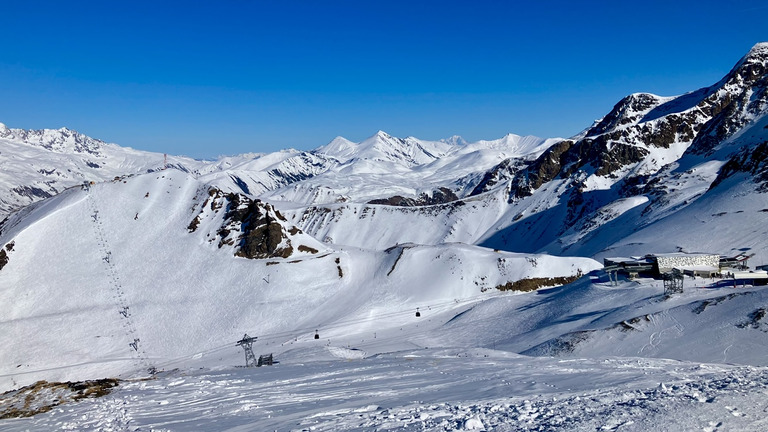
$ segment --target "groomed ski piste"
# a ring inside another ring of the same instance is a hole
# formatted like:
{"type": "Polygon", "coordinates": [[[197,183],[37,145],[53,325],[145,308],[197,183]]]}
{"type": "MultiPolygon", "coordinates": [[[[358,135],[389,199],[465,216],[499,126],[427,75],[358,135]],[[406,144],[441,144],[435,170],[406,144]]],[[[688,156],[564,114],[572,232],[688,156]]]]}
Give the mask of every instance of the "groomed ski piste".
{"type": "MultiPolygon", "coordinates": [[[[623,280],[614,287],[592,259],[506,252],[462,244],[421,245],[405,243],[380,252],[323,243],[299,233],[292,239],[310,248],[286,258],[253,260],[235,256],[231,245],[220,246],[216,235],[225,211],[202,210],[210,188],[187,173],[167,170],[74,188],[19,212],[4,224],[0,238],[9,260],[0,273],[0,304],[13,304],[0,321],[0,345],[14,348],[0,351],[1,408],[51,404],[52,409],[29,418],[0,419],[2,430],[566,430],[763,430],[765,422],[768,346],[768,322],[762,321],[768,294],[764,287],[726,286],[718,280],[686,278],[683,294],[665,295],[660,281],[649,279],[623,280]],[[29,403],[22,388],[42,380],[53,382],[92,380],[117,377],[121,382],[107,395],[67,403],[69,395],[43,389],[29,403]],[[497,290],[497,286],[526,278],[579,276],[574,283],[525,293],[497,290]],[[243,350],[235,344],[245,333],[255,338],[255,355],[273,354],[275,365],[246,368],[243,350]],[[199,214],[206,215],[193,233],[188,225],[199,214]]],[[[668,232],[665,242],[685,241],[686,234],[668,232]]]]}

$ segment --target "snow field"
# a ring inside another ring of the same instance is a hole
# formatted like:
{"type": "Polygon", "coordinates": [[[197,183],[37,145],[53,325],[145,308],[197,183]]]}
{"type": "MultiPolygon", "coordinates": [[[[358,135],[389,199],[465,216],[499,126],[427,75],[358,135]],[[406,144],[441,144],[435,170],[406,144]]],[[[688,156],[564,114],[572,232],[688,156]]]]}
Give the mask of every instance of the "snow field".
{"type": "Polygon", "coordinates": [[[302,430],[325,431],[350,430],[492,430],[509,431],[680,430],[759,431],[768,424],[764,416],[766,369],[636,358],[601,358],[564,360],[526,357],[492,350],[464,349],[423,349],[393,353],[360,360],[325,361],[251,369],[201,370],[165,373],[150,381],[123,382],[108,396],[59,407],[33,418],[2,421],[4,430],[19,431],[30,429],[127,430],[302,430]]]}
{"type": "Polygon", "coordinates": [[[233,344],[245,333],[261,337],[254,348],[278,354],[292,349],[299,356],[330,346],[349,348],[381,337],[385,344],[366,347],[367,354],[419,346],[401,335],[440,325],[469,304],[503,294],[493,287],[525,277],[563,276],[600,267],[590,259],[502,253],[467,245],[449,244],[435,246],[403,245],[386,252],[337,247],[314,255],[301,254],[285,259],[250,260],[233,256],[233,247],[210,241],[226,209],[208,212],[195,233],[186,229],[207,197],[207,186],[189,175],[173,169],[75,189],[39,204],[19,224],[12,220],[3,231],[0,242],[16,241],[7,266],[0,272],[1,300],[14,305],[12,314],[0,322],[0,342],[16,348],[0,353],[0,383],[6,390],[41,380],[62,381],[97,377],[143,375],[149,367],[213,366],[241,364],[242,351],[233,344]],[[421,307],[427,320],[414,322],[416,307],[421,307]],[[322,332],[321,341],[313,338],[315,329],[322,332]]]}

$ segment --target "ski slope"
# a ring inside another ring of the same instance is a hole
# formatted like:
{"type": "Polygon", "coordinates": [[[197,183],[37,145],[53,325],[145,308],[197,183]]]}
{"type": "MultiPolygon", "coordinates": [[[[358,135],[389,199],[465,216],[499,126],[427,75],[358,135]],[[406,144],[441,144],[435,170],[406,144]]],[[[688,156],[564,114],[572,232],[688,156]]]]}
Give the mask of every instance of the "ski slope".
{"type": "MultiPolygon", "coordinates": [[[[283,258],[252,260],[235,256],[233,247],[210,241],[223,212],[212,211],[193,233],[187,228],[209,195],[209,186],[183,171],[168,170],[73,189],[27,208],[3,224],[0,244],[14,240],[7,265],[0,270],[1,302],[14,305],[0,323],[0,343],[15,349],[2,351],[0,382],[7,391],[41,380],[60,381],[116,377],[124,380],[108,396],[60,405],[28,419],[0,420],[3,430],[301,430],[543,430],[647,429],[761,430],[768,325],[757,312],[768,300],[765,287],[714,287],[719,280],[685,279],[686,292],[667,298],[658,281],[643,279],[612,285],[597,270],[601,265],[589,259],[503,252],[462,244],[422,245],[410,242],[379,251],[306,242],[324,250],[283,258]],[[495,286],[524,278],[579,274],[586,275],[572,284],[528,293],[501,292],[495,286]],[[277,365],[244,369],[243,350],[234,344],[245,333],[256,337],[255,354],[274,354],[277,365]],[[159,372],[149,381],[148,367],[159,372]]],[[[13,390],[0,398],[0,408],[16,400],[13,390]]]]}
{"type": "MultiPolygon", "coordinates": [[[[10,389],[42,379],[60,381],[110,376],[127,376],[169,363],[179,364],[230,345],[244,334],[267,335],[277,344],[310,340],[319,329],[325,338],[343,346],[353,340],[374,338],[374,332],[395,339],[402,326],[408,324],[417,307],[442,313],[446,321],[455,309],[502,294],[494,287],[528,277],[571,276],[601,267],[597,262],[584,258],[567,258],[499,252],[463,244],[422,245],[406,244],[384,250],[327,247],[301,232],[295,236],[316,253],[298,251],[286,258],[252,260],[235,256],[236,249],[228,245],[220,246],[216,233],[226,209],[212,210],[206,200],[210,187],[184,172],[168,170],[72,189],[31,206],[8,220],[2,227],[0,242],[4,247],[13,243],[5,266],[0,271],[0,303],[12,305],[0,322],[0,343],[15,349],[0,352],[0,389],[10,389]],[[188,227],[205,205],[208,216],[193,233],[188,227]]],[[[414,347],[410,340],[392,342],[392,347],[414,347]]]]}

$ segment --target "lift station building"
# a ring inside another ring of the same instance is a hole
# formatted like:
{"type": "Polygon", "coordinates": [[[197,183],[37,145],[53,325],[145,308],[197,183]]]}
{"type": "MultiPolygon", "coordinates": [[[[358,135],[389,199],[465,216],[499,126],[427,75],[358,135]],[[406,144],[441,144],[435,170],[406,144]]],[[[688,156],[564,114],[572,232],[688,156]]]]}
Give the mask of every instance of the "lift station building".
{"type": "Polygon", "coordinates": [[[604,258],[604,267],[618,270],[633,276],[644,274],[653,277],[661,277],[661,275],[669,273],[676,269],[688,275],[706,277],[712,277],[720,273],[720,255],[700,253],[667,253],[663,254],[649,254],[642,257],[630,257],[604,258]]]}

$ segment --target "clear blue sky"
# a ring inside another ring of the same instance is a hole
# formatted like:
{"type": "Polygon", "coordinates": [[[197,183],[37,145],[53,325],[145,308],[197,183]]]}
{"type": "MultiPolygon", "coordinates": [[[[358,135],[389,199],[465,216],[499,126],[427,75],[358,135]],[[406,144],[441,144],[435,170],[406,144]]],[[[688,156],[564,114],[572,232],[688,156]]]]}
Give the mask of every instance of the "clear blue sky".
{"type": "Polygon", "coordinates": [[[643,91],[664,95],[679,94],[715,83],[757,42],[768,41],[768,4],[764,1],[473,1],[399,1],[267,0],[175,1],[23,1],[3,1],[0,28],[0,121],[11,127],[32,129],[68,127],[97,138],[140,149],[209,158],[224,154],[315,148],[340,135],[357,142],[382,129],[393,135],[437,139],[460,135],[471,141],[498,138],[509,132],[549,137],[574,135],[608,112],[623,95],[643,91]]]}

